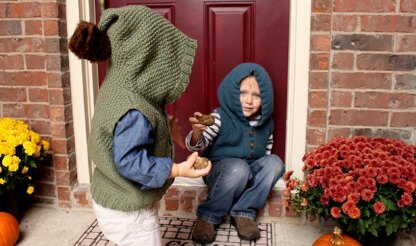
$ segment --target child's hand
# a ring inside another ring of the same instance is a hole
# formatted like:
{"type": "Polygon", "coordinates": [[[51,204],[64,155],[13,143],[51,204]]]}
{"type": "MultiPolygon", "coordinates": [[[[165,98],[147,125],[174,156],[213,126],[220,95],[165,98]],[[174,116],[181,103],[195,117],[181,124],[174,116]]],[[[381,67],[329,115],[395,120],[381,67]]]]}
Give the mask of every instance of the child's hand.
{"type": "Polygon", "coordinates": [[[189,121],[191,124],[193,131],[192,137],[190,142],[193,147],[197,142],[198,142],[202,135],[204,130],[208,127],[204,125],[199,123],[198,118],[197,120],[196,116],[202,116],[202,113],[198,112],[195,112],[193,116],[189,118],[189,121]]]}
{"type": "Polygon", "coordinates": [[[197,157],[198,157],[198,153],[194,152],[189,156],[188,160],[178,164],[174,163],[172,165],[171,173],[169,177],[185,177],[196,178],[207,175],[211,169],[211,162],[209,161],[208,165],[206,168],[202,169],[195,169],[193,166],[197,157]]]}

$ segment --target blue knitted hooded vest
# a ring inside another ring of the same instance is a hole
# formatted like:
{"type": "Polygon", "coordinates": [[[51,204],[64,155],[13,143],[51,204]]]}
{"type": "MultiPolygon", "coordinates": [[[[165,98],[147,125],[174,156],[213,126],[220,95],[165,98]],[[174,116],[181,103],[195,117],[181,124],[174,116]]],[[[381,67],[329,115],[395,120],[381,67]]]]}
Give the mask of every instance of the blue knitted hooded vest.
{"type": "Polygon", "coordinates": [[[273,120],[271,116],[273,111],[273,90],[271,80],[268,74],[264,68],[257,64],[251,63],[243,63],[234,68],[224,79],[221,83],[218,89],[218,97],[220,105],[217,109],[221,118],[221,127],[219,132],[212,144],[203,154],[213,162],[226,158],[237,158],[246,159],[249,163],[262,157],[266,154],[266,149],[269,137],[272,133],[274,128],[273,120]],[[259,86],[261,98],[261,117],[258,125],[254,127],[250,126],[249,121],[243,114],[242,107],[240,100],[240,82],[252,73],[255,77],[259,86]]]}

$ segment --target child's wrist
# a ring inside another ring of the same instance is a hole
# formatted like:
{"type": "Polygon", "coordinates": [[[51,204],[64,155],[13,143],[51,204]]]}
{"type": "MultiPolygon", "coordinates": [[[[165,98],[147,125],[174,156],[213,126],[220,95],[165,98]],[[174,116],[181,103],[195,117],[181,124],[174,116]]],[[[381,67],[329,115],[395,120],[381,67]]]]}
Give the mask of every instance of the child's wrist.
{"type": "Polygon", "coordinates": [[[171,171],[170,174],[169,178],[171,178],[178,177],[179,175],[179,169],[178,164],[174,163],[172,163],[171,171]]]}

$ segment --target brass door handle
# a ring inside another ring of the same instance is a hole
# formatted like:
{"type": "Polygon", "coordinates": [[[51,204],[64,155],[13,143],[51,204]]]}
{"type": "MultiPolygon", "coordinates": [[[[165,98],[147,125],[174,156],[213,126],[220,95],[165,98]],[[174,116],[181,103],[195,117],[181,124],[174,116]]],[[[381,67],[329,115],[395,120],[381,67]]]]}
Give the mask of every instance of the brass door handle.
{"type": "Polygon", "coordinates": [[[98,0],[98,7],[100,11],[100,13],[104,13],[103,12],[105,9],[105,0],[98,0]]]}

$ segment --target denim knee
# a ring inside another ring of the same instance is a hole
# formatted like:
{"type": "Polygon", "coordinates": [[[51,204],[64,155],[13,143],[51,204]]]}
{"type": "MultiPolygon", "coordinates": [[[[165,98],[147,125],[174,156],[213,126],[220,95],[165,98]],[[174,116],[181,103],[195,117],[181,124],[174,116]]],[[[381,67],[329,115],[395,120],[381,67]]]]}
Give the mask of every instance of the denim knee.
{"type": "Polygon", "coordinates": [[[250,167],[247,163],[247,162],[241,159],[228,159],[228,163],[224,166],[223,175],[223,179],[227,179],[227,183],[231,186],[237,185],[246,184],[251,177],[251,172],[250,167]]]}
{"type": "Polygon", "coordinates": [[[274,174],[274,176],[279,178],[284,174],[285,170],[285,166],[282,160],[278,156],[274,154],[270,154],[263,157],[261,161],[260,160],[259,165],[261,165],[261,169],[266,173],[274,174]]]}

